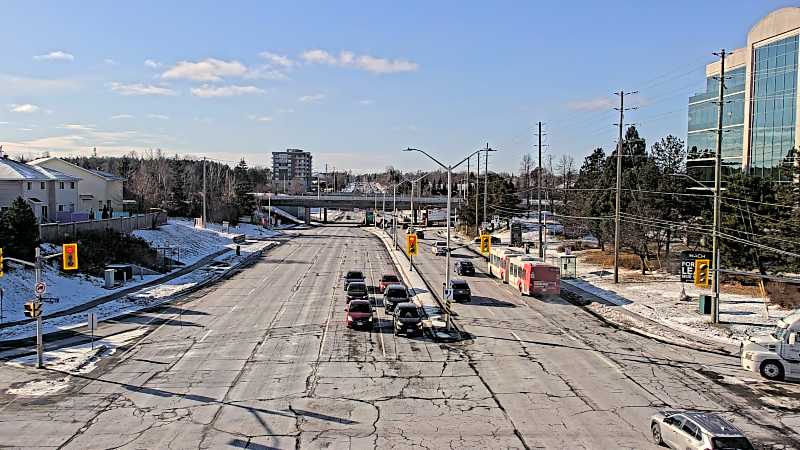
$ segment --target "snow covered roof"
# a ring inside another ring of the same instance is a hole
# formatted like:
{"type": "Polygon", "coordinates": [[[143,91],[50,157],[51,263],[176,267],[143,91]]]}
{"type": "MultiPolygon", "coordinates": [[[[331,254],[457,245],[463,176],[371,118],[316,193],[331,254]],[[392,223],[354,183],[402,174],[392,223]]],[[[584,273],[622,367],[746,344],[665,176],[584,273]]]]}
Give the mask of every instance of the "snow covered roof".
{"type": "Polygon", "coordinates": [[[118,176],[115,175],[108,172],[97,170],[87,169],[88,171],[93,173],[109,181],[117,180],[118,181],[125,181],[125,178],[118,176]]]}
{"type": "Polygon", "coordinates": [[[38,166],[42,166],[49,161],[53,161],[57,160],[63,163],[73,167],[83,172],[87,172],[96,176],[102,178],[107,181],[125,181],[125,178],[117,176],[113,174],[104,171],[92,169],[88,169],[56,157],[48,157],[46,158],[41,158],[34,160],[29,163],[31,165],[38,166]]]}
{"type": "Polygon", "coordinates": [[[55,170],[48,169],[23,163],[6,158],[0,158],[0,180],[25,181],[48,181],[52,180],[65,181],[79,181],[80,179],[60,172],[55,170]]]}

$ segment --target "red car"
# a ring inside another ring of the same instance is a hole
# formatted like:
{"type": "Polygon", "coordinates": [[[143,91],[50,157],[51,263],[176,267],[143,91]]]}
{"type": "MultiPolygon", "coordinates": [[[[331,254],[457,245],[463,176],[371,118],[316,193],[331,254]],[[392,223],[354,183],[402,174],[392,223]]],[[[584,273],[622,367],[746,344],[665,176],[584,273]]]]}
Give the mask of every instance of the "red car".
{"type": "Polygon", "coordinates": [[[374,320],[373,319],[373,310],[369,300],[351,300],[345,309],[346,315],[346,324],[347,328],[359,328],[372,329],[374,320]]]}
{"type": "Polygon", "coordinates": [[[380,293],[383,293],[385,289],[388,285],[402,283],[399,279],[397,275],[391,274],[384,274],[381,278],[378,288],[380,293]]]}

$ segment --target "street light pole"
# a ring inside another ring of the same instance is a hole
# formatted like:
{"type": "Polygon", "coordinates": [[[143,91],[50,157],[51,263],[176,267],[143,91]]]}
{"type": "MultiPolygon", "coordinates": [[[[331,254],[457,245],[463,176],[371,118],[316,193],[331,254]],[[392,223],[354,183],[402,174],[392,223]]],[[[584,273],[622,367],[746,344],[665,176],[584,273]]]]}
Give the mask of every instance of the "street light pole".
{"type": "Polygon", "coordinates": [[[712,319],[712,323],[719,323],[719,304],[720,290],[719,269],[720,265],[719,256],[720,251],[719,240],[720,221],[721,177],[721,159],[723,132],[722,128],[723,124],[724,91],[725,87],[725,62],[726,52],[723,48],[720,53],[714,53],[721,58],[719,88],[717,136],[715,158],[714,210],[713,224],[714,228],[712,250],[713,271],[714,275],[713,282],[712,319]]]}

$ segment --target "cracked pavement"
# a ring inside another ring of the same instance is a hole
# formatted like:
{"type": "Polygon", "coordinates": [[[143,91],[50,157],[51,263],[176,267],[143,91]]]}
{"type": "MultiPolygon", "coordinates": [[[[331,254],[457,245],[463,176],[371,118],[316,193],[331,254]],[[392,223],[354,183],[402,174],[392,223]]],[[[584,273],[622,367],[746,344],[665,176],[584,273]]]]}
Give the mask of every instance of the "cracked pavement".
{"type": "MultiPolygon", "coordinates": [[[[768,410],[758,400],[758,394],[724,384],[710,374],[736,375],[738,359],[663,345],[610,327],[566,302],[525,299],[495,281],[481,276],[469,280],[477,297],[471,305],[457,305],[458,323],[474,336],[472,340],[444,345],[425,338],[396,337],[381,307],[377,315],[380,326],[371,332],[346,329],[344,319],[345,298],[340,282],[344,270],[362,269],[373,286],[383,272],[395,272],[379,239],[356,227],[329,226],[296,232],[295,237],[268,253],[260,262],[165,312],[150,312],[146,316],[174,317],[175,308],[181,309],[179,318],[148,323],[139,316],[123,319],[152,329],[142,340],[101,361],[92,373],[81,375],[4,366],[0,370],[0,446],[76,448],[402,448],[554,448],[651,449],[648,416],[663,406],[721,411],[763,444],[790,449],[797,441],[785,421],[797,417],[793,411],[768,410]],[[69,388],[52,395],[27,397],[7,393],[8,389],[32,382],[69,376],[69,388]]],[[[424,246],[416,262],[434,286],[443,279],[441,257],[432,257],[424,246]]]]}

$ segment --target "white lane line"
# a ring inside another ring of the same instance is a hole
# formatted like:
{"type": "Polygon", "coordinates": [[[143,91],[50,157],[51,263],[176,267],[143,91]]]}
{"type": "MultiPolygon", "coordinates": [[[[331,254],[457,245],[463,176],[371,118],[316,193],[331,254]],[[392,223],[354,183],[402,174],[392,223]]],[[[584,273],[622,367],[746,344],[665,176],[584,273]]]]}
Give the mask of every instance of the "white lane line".
{"type": "Polygon", "coordinates": [[[210,330],[206,332],[198,342],[201,343],[214,331],[212,330],[210,330]]]}
{"type": "Polygon", "coordinates": [[[238,305],[234,305],[234,307],[233,305],[230,311],[231,313],[235,311],[238,307],[238,305]]]}
{"type": "Polygon", "coordinates": [[[249,291],[248,296],[252,295],[256,290],[257,288],[255,287],[249,291]]]}
{"type": "Polygon", "coordinates": [[[514,338],[520,342],[520,344],[524,344],[523,343],[520,337],[514,332],[510,332],[510,333],[514,338]]]}

